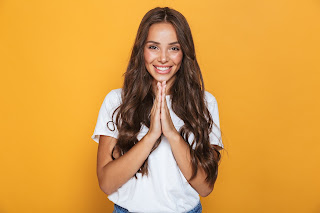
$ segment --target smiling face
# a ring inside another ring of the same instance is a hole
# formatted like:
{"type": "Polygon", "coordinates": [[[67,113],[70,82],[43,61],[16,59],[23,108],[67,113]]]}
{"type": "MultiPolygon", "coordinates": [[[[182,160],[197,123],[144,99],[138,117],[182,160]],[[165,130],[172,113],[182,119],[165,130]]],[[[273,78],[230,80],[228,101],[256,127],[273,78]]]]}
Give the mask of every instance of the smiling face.
{"type": "Polygon", "coordinates": [[[144,49],[144,56],[145,64],[146,68],[150,74],[153,78],[153,91],[155,92],[157,82],[161,82],[166,81],[167,87],[167,92],[169,92],[172,85],[174,81],[176,72],[178,71],[181,65],[183,54],[177,39],[175,28],[169,23],[157,23],[152,25],[149,29],[148,35],[144,49]]]}

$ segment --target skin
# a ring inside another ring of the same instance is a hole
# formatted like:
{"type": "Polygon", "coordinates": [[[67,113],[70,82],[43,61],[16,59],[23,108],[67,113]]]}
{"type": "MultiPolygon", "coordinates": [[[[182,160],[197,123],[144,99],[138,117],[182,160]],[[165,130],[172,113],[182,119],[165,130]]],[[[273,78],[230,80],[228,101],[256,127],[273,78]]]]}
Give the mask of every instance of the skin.
{"type": "Polygon", "coordinates": [[[194,179],[190,181],[192,174],[190,148],[175,128],[170,115],[166,100],[167,91],[169,91],[180,67],[183,55],[178,43],[173,44],[169,44],[177,41],[176,33],[172,25],[167,23],[159,23],[151,26],[149,30],[146,46],[144,48],[145,66],[153,78],[153,90],[156,96],[151,112],[150,119],[150,127],[148,133],[124,155],[120,156],[118,151],[114,152],[115,161],[111,157],[111,152],[117,141],[114,137],[100,135],[97,159],[97,174],[100,188],[108,195],[114,192],[131,178],[139,169],[145,160],[149,155],[153,146],[162,133],[169,141],[173,155],[181,171],[190,184],[200,195],[204,197],[209,195],[213,189],[213,186],[209,186],[205,181],[206,175],[202,168],[199,165],[197,174],[194,179]],[[165,74],[161,74],[157,73],[153,65],[172,66],[171,72],[165,74]],[[178,51],[175,47],[178,47],[178,51]]]}
{"type": "Polygon", "coordinates": [[[183,54],[177,39],[176,32],[174,28],[171,24],[167,23],[158,23],[152,25],[149,29],[148,35],[144,49],[144,53],[145,65],[147,70],[153,78],[153,92],[156,93],[157,87],[157,82],[162,82],[166,81],[166,84],[169,92],[177,73],[181,65],[183,54]],[[171,71],[166,74],[161,74],[157,72],[155,66],[162,66],[171,67],[171,71]]]}

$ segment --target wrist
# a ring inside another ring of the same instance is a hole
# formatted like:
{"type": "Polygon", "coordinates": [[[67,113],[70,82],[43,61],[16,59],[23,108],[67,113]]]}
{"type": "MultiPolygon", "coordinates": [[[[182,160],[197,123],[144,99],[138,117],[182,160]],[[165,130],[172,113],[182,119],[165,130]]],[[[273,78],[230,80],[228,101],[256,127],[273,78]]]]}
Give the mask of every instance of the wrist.
{"type": "Polygon", "coordinates": [[[153,144],[155,143],[160,136],[158,138],[158,136],[153,134],[149,132],[144,136],[144,137],[147,142],[153,144]]]}
{"type": "Polygon", "coordinates": [[[177,131],[172,131],[174,132],[169,133],[171,134],[165,135],[170,143],[174,142],[178,142],[176,141],[180,140],[181,136],[179,132],[177,131]]]}

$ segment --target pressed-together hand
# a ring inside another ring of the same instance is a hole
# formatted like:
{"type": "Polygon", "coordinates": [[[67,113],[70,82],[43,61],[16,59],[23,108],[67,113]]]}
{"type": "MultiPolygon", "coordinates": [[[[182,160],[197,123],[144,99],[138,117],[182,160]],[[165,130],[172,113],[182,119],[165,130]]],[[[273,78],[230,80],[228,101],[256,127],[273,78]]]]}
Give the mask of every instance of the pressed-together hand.
{"type": "Polygon", "coordinates": [[[171,137],[175,134],[179,134],[175,128],[170,115],[166,100],[166,81],[161,82],[163,83],[158,82],[157,84],[157,88],[156,97],[151,110],[150,121],[150,126],[149,133],[152,137],[159,138],[162,132],[167,138],[171,137]]]}
{"type": "Polygon", "coordinates": [[[153,106],[150,113],[150,124],[149,133],[153,138],[157,139],[161,136],[162,132],[162,130],[160,118],[161,99],[161,90],[159,90],[159,85],[160,83],[158,82],[157,86],[158,89],[156,93],[156,97],[154,101],[153,106]]]}
{"type": "Polygon", "coordinates": [[[179,134],[173,124],[170,114],[167,104],[166,99],[166,90],[167,84],[166,86],[166,81],[163,81],[161,85],[161,83],[159,83],[158,90],[161,90],[161,118],[160,116],[161,121],[162,133],[168,138],[172,137],[175,134],[179,134]]]}

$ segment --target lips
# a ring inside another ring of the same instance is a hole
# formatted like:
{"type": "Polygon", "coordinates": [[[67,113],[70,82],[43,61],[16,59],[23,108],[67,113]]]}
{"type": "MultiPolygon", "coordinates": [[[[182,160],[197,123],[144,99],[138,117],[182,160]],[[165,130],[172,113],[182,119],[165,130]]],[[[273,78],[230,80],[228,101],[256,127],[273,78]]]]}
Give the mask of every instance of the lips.
{"type": "Polygon", "coordinates": [[[153,65],[157,73],[162,74],[166,74],[170,72],[172,68],[172,66],[157,66],[153,65]]]}

